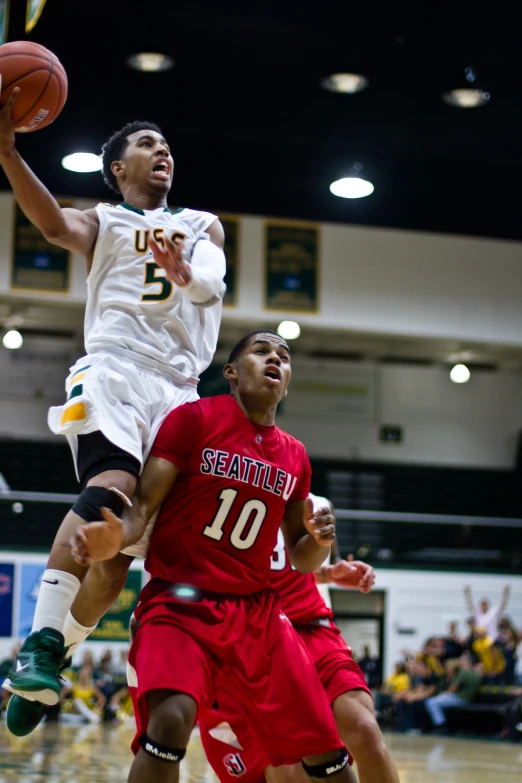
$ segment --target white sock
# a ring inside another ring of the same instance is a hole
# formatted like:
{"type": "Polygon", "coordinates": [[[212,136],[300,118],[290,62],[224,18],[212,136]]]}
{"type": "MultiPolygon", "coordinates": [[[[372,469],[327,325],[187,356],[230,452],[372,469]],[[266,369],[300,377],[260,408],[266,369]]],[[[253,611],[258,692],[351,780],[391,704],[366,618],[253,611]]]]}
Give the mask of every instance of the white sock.
{"type": "Polygon", "coordinates": [[[66,572],[47,568],[43,575],[38,595],[33,622],[32,632],[40,630],[46,626],[62,632],[66,617],[80,588],[81,583],[77,577],[66,572]]]}
{"type": "Polygon", "coordinates": [[[68,657],[74,653],[79,646],[97,626],[87,627],[82,625],[77,622],[69,610],[63,628],[63,633],[65,640],[65,646],[70,648],[67,654],[68,657]]]}

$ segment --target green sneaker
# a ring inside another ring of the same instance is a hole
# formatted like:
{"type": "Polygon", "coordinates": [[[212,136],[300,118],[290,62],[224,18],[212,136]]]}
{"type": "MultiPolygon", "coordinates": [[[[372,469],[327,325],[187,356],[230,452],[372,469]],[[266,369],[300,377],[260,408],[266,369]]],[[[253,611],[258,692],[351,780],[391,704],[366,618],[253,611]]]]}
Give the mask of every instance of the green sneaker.
{"type": "Polygon", "coordinates": [[[46,627],[29,635],[23,644],[16,660],[3,684],[3,688],[30,701],[36,701],[48,706],[56,704],[59,700],[61,688],[60,674],[67,649],[64,646],[64,638],[62,633],[54,629],[46,627]]]}
{"type": "Polygon", "coordinates": [[[14,735],[21,737],[30,734],[39,724],[45,715],[48,706],[38,701],[30,701],[17,695],[12,695],[8,703],[6,715],[6,722],[8,730],[14,735]]]}

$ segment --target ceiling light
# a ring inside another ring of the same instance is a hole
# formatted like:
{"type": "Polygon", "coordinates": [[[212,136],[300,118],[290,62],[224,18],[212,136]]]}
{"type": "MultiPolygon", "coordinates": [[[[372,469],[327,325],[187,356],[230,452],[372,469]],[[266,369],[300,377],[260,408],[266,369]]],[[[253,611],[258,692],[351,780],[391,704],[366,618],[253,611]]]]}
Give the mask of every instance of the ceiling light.
{"type": "Polygon", "coordinates": [[[15,350],[21,348],[23,344],[23,338],[20,332],[16,330],[10,330],[4,335],[2,340],[3,346],[7,349],[11,350],[15,350]]]}
{"type": "Polygon", "coordinates": [[[79,173],[87,173],[100,171],[102,168],[102,160],[100,156],[93,153],[85,152],[78,152],[65,156],[62,160],[62,166],[67,170],[79,173]]]}
{"type": "Polygon", "coordinates": [[[161,53],[147,52],[143,52],[132,55],[126,59],[126,64],[131,68],[143,72],[159,72],[171,69],[174,65],[173,59],[166,55],[161,53]]]}
{"type": "Polygon", "coordinates": [[[450,373],[450,379],[455,383],[466,383],[470,378],[470,372],[467,366],[463,364],[456,364],[452,369],[450,373]]]}
{"type": "Polygon", "coordinates": [[[455,89],[444,93],[442,97],[443,101],[449,105],[464,108],[473,108],[485,105],[490,101],[490,93],[479,89],[465,88],[455,89]]]}
{"type": "Polygon", "coordinates": [[[297,339],[300,335],[301,331],[298,323],[294,321],[285,320],[280,323],[277,329],[277,333],[285,340],[290,340],[297,339]]]}
{"type": "Polygon", "coordinates": [[[353,94],[361,91],[365,89],[369,86],[369,82],[367,78],[362,75],[353,73],[336,73],[324,78],[321,82],[321,86],[327,91],[336,93],[353,94]]]}
{"type": "Polygon", "coordinates": [[[374,192],[374,186],[370,181],[356,177],[349,176],[335,181],[330,185],[330,190],[333,195],[343,198],[356,199],[366,197],[370,195],[374,192]]]}

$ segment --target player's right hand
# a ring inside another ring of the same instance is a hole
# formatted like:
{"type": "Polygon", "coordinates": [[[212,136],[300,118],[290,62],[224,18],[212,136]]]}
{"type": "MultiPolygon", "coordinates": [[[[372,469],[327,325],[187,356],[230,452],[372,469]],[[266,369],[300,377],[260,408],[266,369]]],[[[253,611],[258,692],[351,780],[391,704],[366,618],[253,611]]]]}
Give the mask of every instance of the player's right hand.
{"type": "MultiPolygon", "coordinates": [[[[0,159],[4,156],[11,152],[15,144],[15,138],[14,123],[12,117],[12,109],[20,91],[20,87],[15,87],[4,106],[0,106],[0,159]]],[[[1,87],[1,75],[0,78],[0,103],[2,102],[1,87]]]]}
{"type": "Polygon", "coordinates": [[[117,555],[122,548],[124,535],[124,523],[109,508],[102,508],[103,521],[87,523],[78,527],[70,541],[71,551],[74,558],[80,565],[87,567],[93,562],[111,559],[117,555]]]}

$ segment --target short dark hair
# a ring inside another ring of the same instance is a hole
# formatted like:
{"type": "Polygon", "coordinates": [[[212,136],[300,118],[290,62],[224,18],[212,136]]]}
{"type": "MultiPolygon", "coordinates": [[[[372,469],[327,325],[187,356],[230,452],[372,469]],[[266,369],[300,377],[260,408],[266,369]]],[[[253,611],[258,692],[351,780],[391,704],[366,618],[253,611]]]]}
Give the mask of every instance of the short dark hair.
{"type": "Polygon", "coordinates": [[[115,192],[120,193],[117,179],[111,169],[112,163],[122,158],[128,142],[128,137],[135,132],[142,130],[152,130],[163,136],[161,129],[154,123],[139,121],[135,121],[126,124],[123,128],[116,132],[106,141],[102,147],[102,171],[104,182],[115,192]]]}
{"type": "Polygon", "coordinates": [[[254,336],[260,334],[268,334],[280,337],[279,336],[278,333],[272,330],[268,329],[258,329],[249,333],[240,339],[238,343],[234,347],[231,352],[228,359],[228,364],[233,363],[237,360],[243,351],[247,344],[250,339],[254,336]]]}

